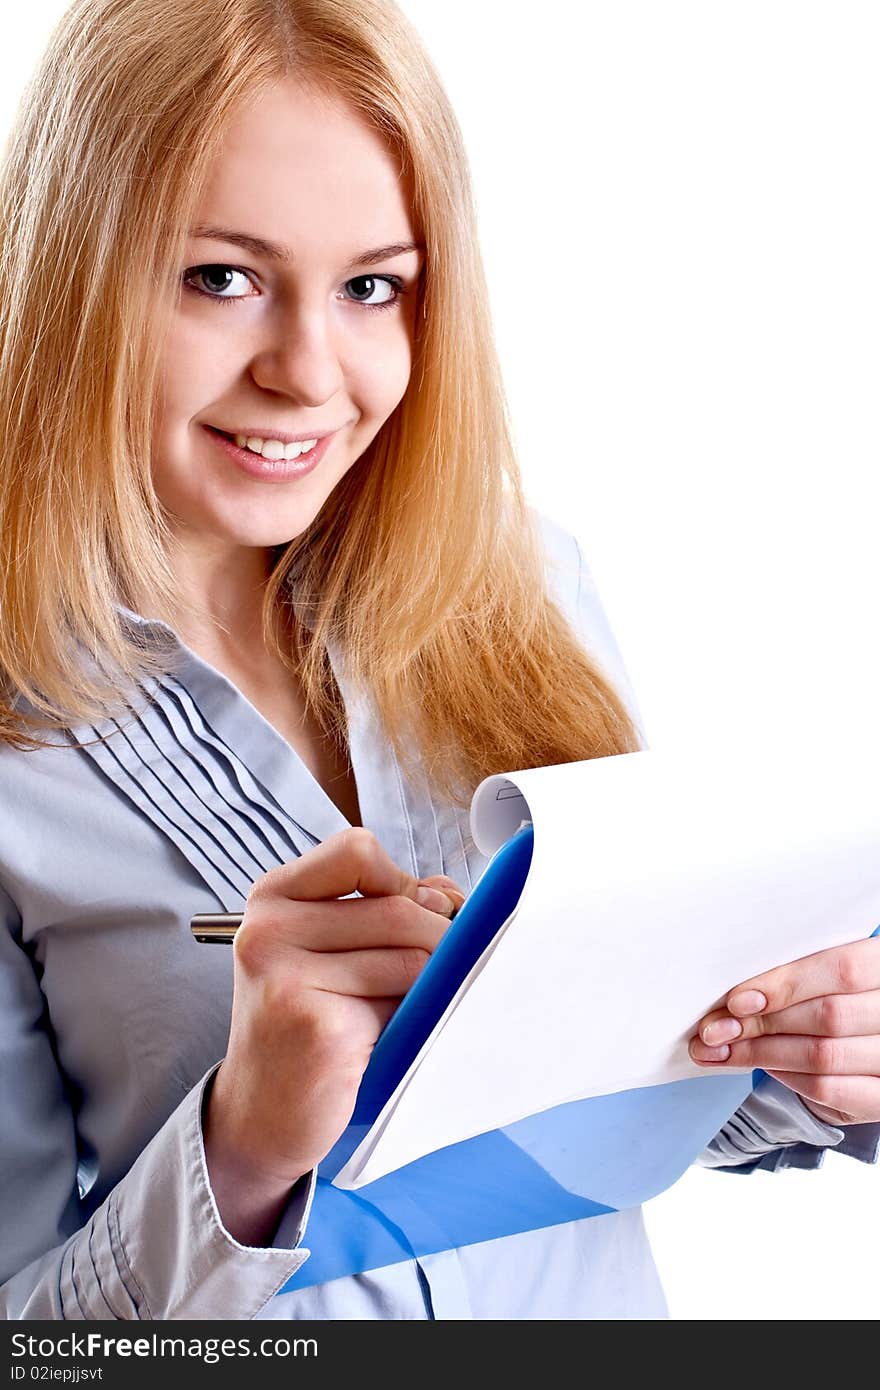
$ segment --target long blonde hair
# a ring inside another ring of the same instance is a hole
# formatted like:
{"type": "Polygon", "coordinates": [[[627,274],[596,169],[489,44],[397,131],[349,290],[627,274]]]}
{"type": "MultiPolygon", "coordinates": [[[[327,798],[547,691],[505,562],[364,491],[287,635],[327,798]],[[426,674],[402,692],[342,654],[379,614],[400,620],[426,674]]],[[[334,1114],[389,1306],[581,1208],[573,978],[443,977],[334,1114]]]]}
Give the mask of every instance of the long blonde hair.
{"type": "Polygon", "coordinates": [[[301,536],[275,548],[263,603],[263,640],[301,681],[307,703],[328,736],[344,740],[344,710],[329,667],[327,643],[336,642],[352,679],[371,692],[390,741],[407,769],[416,757],[436,786],[463,805],[488,773],[634,751],[639,737],[619,694],[580,643],[547,589],[539,540],[525,502],[494,344],[465,150],[448,98],[415,31],[389,0],[94,0],[75,0],[59,23],[21,102],[0,173],[0,266],[4,288],[0,321],[0,740],[23,749],[44,746],[35,733],[122,712],[140,681],[174,668],[168,652],[141,642],[116,611],[149,592],[152,608],[170,620],[182,612],[172,564],[173,540],[151,481],[151,444],[159,364],[200,194],[234,108],[291,73],[339,93],[380,131],[411,181],[414,219],[426,248],[412,377],[404,399],[301,536]],[[295,599],[304,622],[278,624],[295,599]]]}

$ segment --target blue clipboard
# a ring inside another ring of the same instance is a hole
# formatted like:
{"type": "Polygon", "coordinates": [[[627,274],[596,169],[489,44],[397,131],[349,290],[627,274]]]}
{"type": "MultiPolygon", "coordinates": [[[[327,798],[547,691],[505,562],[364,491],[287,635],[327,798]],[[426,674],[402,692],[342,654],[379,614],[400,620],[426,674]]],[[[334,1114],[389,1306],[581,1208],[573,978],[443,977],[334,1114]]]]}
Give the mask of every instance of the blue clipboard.
{"type": "Polygon", "coordinates": [[[705,1076],[568,1103],[427,1155],[353,1192],[333,1186],[333,1179],[366,1134],[468,973],[517,905],[529,871],[533,849],[533,827],[527,823],[497,851],[417,979],[382,1032],[365,1070],[349,1127],[320,1165],[305,1238],[311,1256],[280,1291],[288,1292],[428,1254],[609,1213],[639,1204],[672,1185],[744,1100],[763,1073],[705,1076]]]}
{"type": "Polygon", "coordinates": [[[358,1092],[352,1124],[369,1126],[377,1117],[454,996],[460,984],[517,905],[526,881],[533,854],[533,826],[526,824],[496,852],[419,975],[389,1021],[375,1045],[358,1092]]]}

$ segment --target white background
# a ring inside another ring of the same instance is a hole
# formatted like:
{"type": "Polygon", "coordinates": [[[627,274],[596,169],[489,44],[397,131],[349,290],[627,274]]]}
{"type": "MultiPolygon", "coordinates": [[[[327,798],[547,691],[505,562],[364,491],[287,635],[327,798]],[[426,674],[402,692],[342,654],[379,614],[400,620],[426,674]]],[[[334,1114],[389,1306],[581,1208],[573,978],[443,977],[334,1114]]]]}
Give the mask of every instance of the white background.
{"type": "MultiPolygon", "coordinates": [[[[461,122],[472,165],[498,340],[529,499],[580,535],[656,748],[779,733],[811,745],[876,732],[877,396],[880,343],[880,196],[878,192],[880,13],[872,0],[661,0],[542,0],[403,0],[441,72],[461,122]]],[[[821,1172],[739,1175],[693,1170],[645,1211],[673,1317],[691,1319],[864,1319],[878,1316],[875,1252],[880,1244],[880,1173],[831,1153],[821,1172]]],[[[32,0],[3,37],[0,119],[7,128],[19,91],[64,4],[32,0]]]]}

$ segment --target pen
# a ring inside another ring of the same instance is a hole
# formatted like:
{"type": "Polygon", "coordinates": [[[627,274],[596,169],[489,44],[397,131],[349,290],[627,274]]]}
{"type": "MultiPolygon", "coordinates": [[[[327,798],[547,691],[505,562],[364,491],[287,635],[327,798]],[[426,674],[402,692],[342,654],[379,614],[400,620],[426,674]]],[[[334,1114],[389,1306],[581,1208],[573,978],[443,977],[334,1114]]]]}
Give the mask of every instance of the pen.
{"type": "Polygon", "coordinates": [[[193,915],[190,922],[191,932],[198,943],[209,943],[232,944],[235,934],[243,919],[243,913],[205,913],[193,915]]]}
{"type": "MultiPolygon", "coordinates": [[[[192,916],[190,924],[192,934],[196,942],[207,944],[215,943],[224,944],[232,944],[235,934],[243,919],[243,913],[204,913],[192,916]]],[[[450,916],[450,922],[457,915],[457,907],[450,916]]]]}

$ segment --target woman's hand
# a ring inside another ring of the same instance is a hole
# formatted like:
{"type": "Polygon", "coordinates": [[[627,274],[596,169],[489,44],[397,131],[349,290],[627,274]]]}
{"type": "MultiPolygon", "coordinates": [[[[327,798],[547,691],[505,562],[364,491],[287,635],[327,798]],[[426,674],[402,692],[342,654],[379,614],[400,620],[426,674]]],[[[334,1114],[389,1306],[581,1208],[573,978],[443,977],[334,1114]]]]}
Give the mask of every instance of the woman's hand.
{"type": "Polygon", "coordinates": [[[726,1007],[707,1014],[699,1023],[697,1035],[690,1040],[690,1057],[701,1064],[746,1066],[763,1069],[798,1094],[811,1112],[824,1122],[834,1125],[880,1121],[880,936],[809,955],[740,984],[727,996],[726,1007]]]}
{"type": "Polygon", "coordinates": [[[297,859],[272,869],[253,884],[234,942],[234,987],[229,1042],[224,1060],[215,1075],[203,1116],[206,1157],[215,1198],[227,1228],[244,1243],[261,1244],[273,1228],[293,1184],[328,1153],[348,1125],[362,1076],[379,1033],[423,967],[465,896],[445,875],[418,881],[397,867],[371,832],[359,827],[339,832],[297,859]]]}

